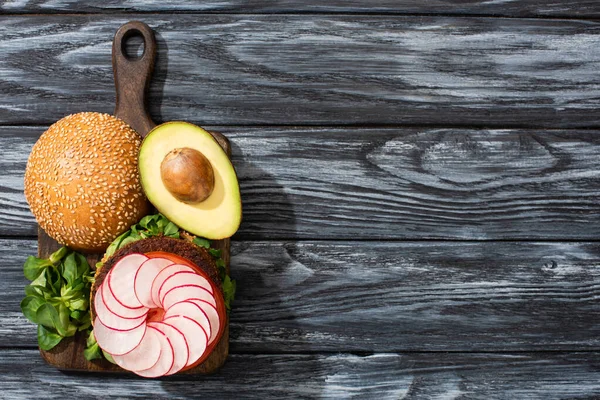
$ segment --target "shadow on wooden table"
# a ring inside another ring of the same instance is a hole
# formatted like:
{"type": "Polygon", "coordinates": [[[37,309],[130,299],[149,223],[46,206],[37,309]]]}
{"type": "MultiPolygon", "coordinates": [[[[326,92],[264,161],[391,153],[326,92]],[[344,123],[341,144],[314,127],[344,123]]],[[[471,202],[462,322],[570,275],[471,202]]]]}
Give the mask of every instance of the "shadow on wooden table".
{"type": "MultiPolygon", "coordinates": [[[[294,291],[295,279],[304,279],[296,272],[297,264],[290,255],[295,253],[296,240],[290,239],[296,236],[294,206],[283,183],[265,171],[253,160],[247,158],[237,141],[231,140],[232,160],[238,174],[245,213],[239,233],[232,242],[231,257],[231,274],[237,281],[237,292],[230,317],[230,356],[221,370],[210,376],[175,376],[161,381],[161,388],[177,398],[193,393],[189,385],[201,395],[203,384],[219,382],[225,387],[232,382],[247,384],[251,386],[259,371],[266,381],[276,385],[294,385],[299,374],[309,374],[319,369],[319,361],[316,356],[303,355],[294,374],[290,375],[290,362],[272,362],[271,356],[300,352],[308,348],[307,338],[300,333],[303,329],[297,322],[294,308],[289,305],[282,294],[294,297],[301,293],[301,286],[294,291]],[[290,232],[283,244],[273,249],[272,242],[263,239],[281,239],[273,236],[273,226],[289,227],[290,232]]],[[[315,386],[313,381],[310,395],[319,397],[321,383],[315,386]]]]}

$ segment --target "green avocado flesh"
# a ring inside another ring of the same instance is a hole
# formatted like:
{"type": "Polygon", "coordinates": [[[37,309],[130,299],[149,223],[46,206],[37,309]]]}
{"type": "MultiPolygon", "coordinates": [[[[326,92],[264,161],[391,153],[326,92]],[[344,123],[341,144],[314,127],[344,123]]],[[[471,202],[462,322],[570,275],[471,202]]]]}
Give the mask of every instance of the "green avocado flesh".
{"type": "Polygon", "coordinates": [[[168,122],[156,127],[147,135],[142,144],[139,157],[139,169],[143,188],[149,200],[156,208],[162,214],[179,226],[192,234],[210,239],[221,239],[231,237],[237,230],[241,222],[242,212],[239,185],[235,171],[226,153],[210,133],[195,125],[184,122],[168,122]],[[192,204],[183,202],[173,196],[165,186],[161,177],[161,164],[167,154],[173,150],[181,148],[190,148],[198,151],[206,157],[212,166],[214,174],[214,189],[208,198],[200,203],[192,204]]]}

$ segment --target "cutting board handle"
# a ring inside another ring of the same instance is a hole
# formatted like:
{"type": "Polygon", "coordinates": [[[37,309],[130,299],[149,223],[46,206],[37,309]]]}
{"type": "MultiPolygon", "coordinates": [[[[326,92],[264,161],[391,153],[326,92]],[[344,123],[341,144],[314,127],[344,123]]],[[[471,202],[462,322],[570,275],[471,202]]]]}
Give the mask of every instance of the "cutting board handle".
{"type": "Polygon", "coordinates": [[[151,28],[143,22],[137,21],[130,21],[120,27],[114,36],[112,51],[112,61],[116,93],[115,116],[123,120],[127,123],[143,137],[156,125],[152,120],[147,109],[148,90],[153,72],[157,46],[154,34],[151,28]],[[125,51],[125,43],[131,36],[141,36],[144,41],[144,50],[142,56],[138,58],[129,58],[125,51]]]}

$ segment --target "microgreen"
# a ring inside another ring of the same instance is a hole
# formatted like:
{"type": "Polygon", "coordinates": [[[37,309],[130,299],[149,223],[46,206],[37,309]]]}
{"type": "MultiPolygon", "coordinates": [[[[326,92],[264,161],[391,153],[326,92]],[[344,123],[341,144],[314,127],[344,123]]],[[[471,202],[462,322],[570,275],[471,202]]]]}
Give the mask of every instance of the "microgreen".
{"type": "Polygon", "coordinates": [[[38,258],[33,256],[28,257],[24,265],[24,274],[26,278],[33,282],[24,288],[26,296],[21,303],[21,309],[25,317],[32,322],[38,325],[37,337],[40,348],[44,350],[49,350],[56,346],[63,338],[74,336],[76,332],[90,328],[89,303],[90,288],[93,278],[89,265],[85,257],[62,246],[47,259],[38,258]]]}

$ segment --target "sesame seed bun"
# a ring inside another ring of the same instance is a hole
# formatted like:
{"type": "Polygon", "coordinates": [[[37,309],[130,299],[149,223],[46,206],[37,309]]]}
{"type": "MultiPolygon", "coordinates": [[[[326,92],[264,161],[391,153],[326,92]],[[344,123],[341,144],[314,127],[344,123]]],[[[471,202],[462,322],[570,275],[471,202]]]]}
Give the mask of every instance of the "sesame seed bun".
{"type": "Polygon", "coordinates": [[[24,187],[25,197],[39,225],[50,236],[62,244],[79,251],[102,252],[115,238],[149,212],[149,206],[139,182],[138,159],[141,137],[123,121],[107,114],[86,112],[67,116],[51,126],[34,145],[27,164],[24,187]]]}

